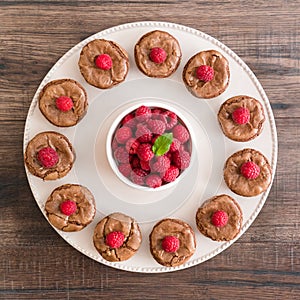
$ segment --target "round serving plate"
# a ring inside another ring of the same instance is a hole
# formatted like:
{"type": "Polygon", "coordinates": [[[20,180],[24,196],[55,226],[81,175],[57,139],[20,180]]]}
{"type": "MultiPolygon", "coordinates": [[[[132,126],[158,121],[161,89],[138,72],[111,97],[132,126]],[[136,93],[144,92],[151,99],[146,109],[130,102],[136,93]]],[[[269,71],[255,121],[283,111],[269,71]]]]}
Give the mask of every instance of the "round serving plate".
{"type": "Polygon", "coordinates": [[[213,37],[192,28],[173,23],[157,22],[137,22],[116,26],[92,35],[75,46],[59,59],[42,81],[35,94],[28,113],[24,133],[24,152],[29,140],[39,132],[52,130],[66,135],[75,148],[76,160],[71,172],[63,178],[53,181],[44,181],[32,175],[26,170],[28,181],[35,199],[46,219],[45,206],[46,199],[56,187],[68,183],[76,183],[86,186],[94,195],[96,202],[96,215],[94,221],[80,232],[66,233],[55,229],[60,236],[75,248],[87,256],[101,263],[119,269],[135,272],[156,273],[174,271],[197,265],[213,257],[227,248],[247,230],[262,208],[267,198],[270,188],[259,196],[247,198],[236,195],[229,190],[223,179],[223,169],[226,159],[233,153],[244,148],[253,148],[263,153],[269,160],[274,176],[277,159],[277,138],[275,122],[269,101],[261,85],[249,67],[231,50],[213,37]],[[180,112],[184,119],[188,120],[193,139],[193,153],[191,165],[178,184],[156,192],[135,189],[126,184],[113,172],[106,155],[106,144],[107,136],[115,119],[126,110],[144,104],[162,104],[163,107],[169,106],[180,112]],[[79,71],[78,62],[82,46],[97,38],[101,38],[114,41],[121,45],[129,54],[130,67],[129,72],[124,82],[108,90],[101,90],[87,84],[79,71]],[[43,116],[38,107],[38,96],[41,90],[50,80],[70,78],[82,84],[87,92],[89,105],[87,114],[75,127],[61,128],[50,124],[43,116]],[[122,212],[136,219],[140,226],[143,237],[142,245],[136,254],[129,260],[122,262],[108,262],[101,257],[94,247],[92,237],[95,226],[103,217],[114,212],[122,212]],[[230,82],[226,91],[219,96],[208,100],[196,98],[188,92],[182,80],[183,67],[190,57],[201,50],[217,49],[228,59],[230,68],[230,82]],[[178,267],[163,267],[156,262],[151,255],[149,247],[149,235],[155,223],[166,217],[180,219],[190,224],[196,233],[197,250],[188,262],[178,267]],[[143,34],[156,29],[169,32],[179,41],[182,52],[182,59],[179,68],[169,77],[164,79],[147,77],[137,69],[134,58],[134,45],[143,34]],[[265,109],[266,121],[261,135],[249,142],[241,143],[231,141],[223,135],[217,120],[217,112],[224,101],[236,95],[249,95],[259,100],[265,109]],[[230,195],[238,202],[243,212],[244,219],[240,234],[234,240],[227,242],[215,242],[204,236],[197,230],[195,219],[197,209],[207,199],[222,193],[230,195]]]}

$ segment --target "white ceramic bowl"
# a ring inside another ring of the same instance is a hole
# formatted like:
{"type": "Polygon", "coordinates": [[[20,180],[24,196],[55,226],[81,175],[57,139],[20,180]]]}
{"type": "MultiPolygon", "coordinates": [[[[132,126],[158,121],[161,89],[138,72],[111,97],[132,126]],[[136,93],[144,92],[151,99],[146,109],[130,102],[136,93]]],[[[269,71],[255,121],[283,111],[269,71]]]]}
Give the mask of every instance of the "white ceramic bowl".
{"type": "Polygon", "coordinates": [[[180,123],[188,129],[190,137],[189,142],[189,151],[191,158],[192,163],[193,151],[193,134],[192,129],[188,121],[182,113],[173,107],[167,104],[155,101],[152,102],[140,102],[129,107],[123,110],[114,121],[111,125],[107,135],[106,144],[106,150],[107,158],[111,167],[113,171],[120,180],[129,186],[136,189],[146,191],[160,191],[169,188],[173,187],[178,184],[188,171],[190,166],[180,172],[179,176],[174,181],[169,183],[163,184],[160,187],[154,188],[146,186],[142,186],[135,183],[121,173],[118,168],[118,164],[115,160],[112,148],[112,142],[116,131],[119,126],[122,119],[127,115],[134,111],[138,108],[143,105],[152,108],[161,108],[175,113],[180,121],[180,123]]]}

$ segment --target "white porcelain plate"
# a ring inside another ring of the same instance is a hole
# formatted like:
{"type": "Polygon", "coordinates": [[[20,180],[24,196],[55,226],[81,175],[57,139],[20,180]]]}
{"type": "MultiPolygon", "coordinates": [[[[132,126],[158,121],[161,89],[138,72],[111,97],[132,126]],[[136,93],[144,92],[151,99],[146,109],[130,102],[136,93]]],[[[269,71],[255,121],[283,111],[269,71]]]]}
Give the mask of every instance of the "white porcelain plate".
{"type": "Polygon", "coordinates": [[[115,268],[134,272],[157,273],[179,270],[199,264],[223,251],[234,242],[214,242],[200,234],[195,223],[196,210],[207,199],[218,194],[225,193],[236,199],[242,208],[244,219],[242,229],[238,237],[242,235],[255,219],[267,198],[269,190],[256,197],[246,198],[235,195],[227,187],[224,181],[222,172],[225,161],[232,153],[247,147],[257,149],[267,157],[275,174],[277,155],[277,137],[274,119],[268,99],[263,89],[253,73],[235,53],[214,38],[194,29],[173,23],[151,22],[139,22],[126,24],[108,29],[91,36],[78,44],[65,54],[53,67],[42,81],[33,99],[28,114],[24,134],[24,149],[30,139],[39,132],[53,130],[66,135],[72,143],[76,152],[76,161],[72,170],[66,177],[55,181],[43,181],[27,172],[29,184],[38,205],[47,219],[44,209],[45,201],[54,188],[67,183],[78,183],[88,187],[95,196],[97,211],[94,221],[80,232],[66,233],[57,230],[58,234],[75,248],[96,261],[115,268]],[[194,154],[189,170],[179,183],[171,188],[156,192],[136,190],[122,182],[113,172],[108,162],[105,150],[106,137],[111,125],[120,113],[132,106],[152,102],[172,106],[187,119],[195,136],[193,148],[194,154]],[[79,55],[83,45],[97,38],[102,38],[115,41],[128,51],[130,63],[130,69],[126,81],[108,90],[101,90],[87,84],[81,75],[78,66],[79,55]],[[64,128],[55,127],[44,118],[37,105],[38,95],[45,84],[53,79],[72,78],[81,83],[87,91],[89,104],[88,113],[76,127],[64,128]],[[119,211],[131,216],[137,220],[141,228],[143,240],[140,250],[126,262],[110,263],[101,258],[93,246],[92,237],[95,226],[105,215],[119,211]],[[214,49],[220,51],[229,61],[231,75],[229,87],[222,95],[209,100],[199,99],[189,94],[182,81],[182,71],[185,64],[191,56],[200,51],[214,49]],[[190,223],[196,234],[197,250],[189,261],[178,267],[170,268],[159,265],[152,257],[149,250],[149,235],[155,222],[167,217],[178,218],[190,223]],[[137,69],[134,59],[134,45],[142,35],[155,29],[166,31],[176,37],[182,48],[182,61],[176,72],[167,79],[148,78],[137,69]],[[234,142],[224,137],[217,120],[217,113],[221,104],[230,97],[241,94],[251,96],[261,101],[265,109],[266,119],[263,131],[260,136],[250,142],[240,143],[234,142]]]}

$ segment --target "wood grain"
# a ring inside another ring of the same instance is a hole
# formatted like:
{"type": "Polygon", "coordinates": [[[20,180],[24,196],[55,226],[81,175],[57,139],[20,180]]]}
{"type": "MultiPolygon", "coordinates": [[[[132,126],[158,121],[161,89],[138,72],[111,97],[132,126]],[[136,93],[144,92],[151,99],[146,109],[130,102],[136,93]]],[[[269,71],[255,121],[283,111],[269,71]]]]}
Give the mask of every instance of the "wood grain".
{"type": "Polygon", "coordinates": [[[142,1],[95,1],[85,0],[77,1],[57,0],[11,1],[1,0],[0,5],[0,117],[1,199],[0,226],[1,230],[0,299],[109,299],[113,297],[125,299],[299,299],[300,289],[300,206],[299,201],[300,163],[300,55],[300,2],[285,0],[263,1],[142,1]],[[23,130],[28,109],[34,94],[41,81],[55,62],[67,51],[86,37],[104,29],[124,23],[147,20],[173,22],[193,27],[217,38],[238,54],[254,72],[263,86],[271,102],[278,130],[279,154],[275,180],[267,201],[258,217],[244,235],[228,249],[212,259],[200,265],[174,273],[154,274],[139,274],[116,270],[97,263],[75,250],[59,237],[45,220],[32,195],[26,178],[22,157],[23,130]]]}

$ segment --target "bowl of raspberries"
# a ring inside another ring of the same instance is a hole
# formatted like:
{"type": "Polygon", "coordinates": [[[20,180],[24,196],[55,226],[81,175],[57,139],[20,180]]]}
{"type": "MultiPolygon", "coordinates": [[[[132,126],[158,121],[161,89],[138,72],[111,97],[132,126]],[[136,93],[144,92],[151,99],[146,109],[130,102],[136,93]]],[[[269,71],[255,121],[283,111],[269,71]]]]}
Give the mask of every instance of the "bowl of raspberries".
{"type": "Polygon", "coordinates": [[[106,146],[107,156],[111,167],[118,177],[129,186],[142,190],[157,191],[175,185],[178,181],[185,174],[191,163],[192,149],[192,140],[190,131],[187,126],[187,121],[183,121],[183,116],[168,105],[160,103],[150,103],[146,104],[140,104],[126,110],[114,121],[110,130],[108,133],[106,146]]]}

